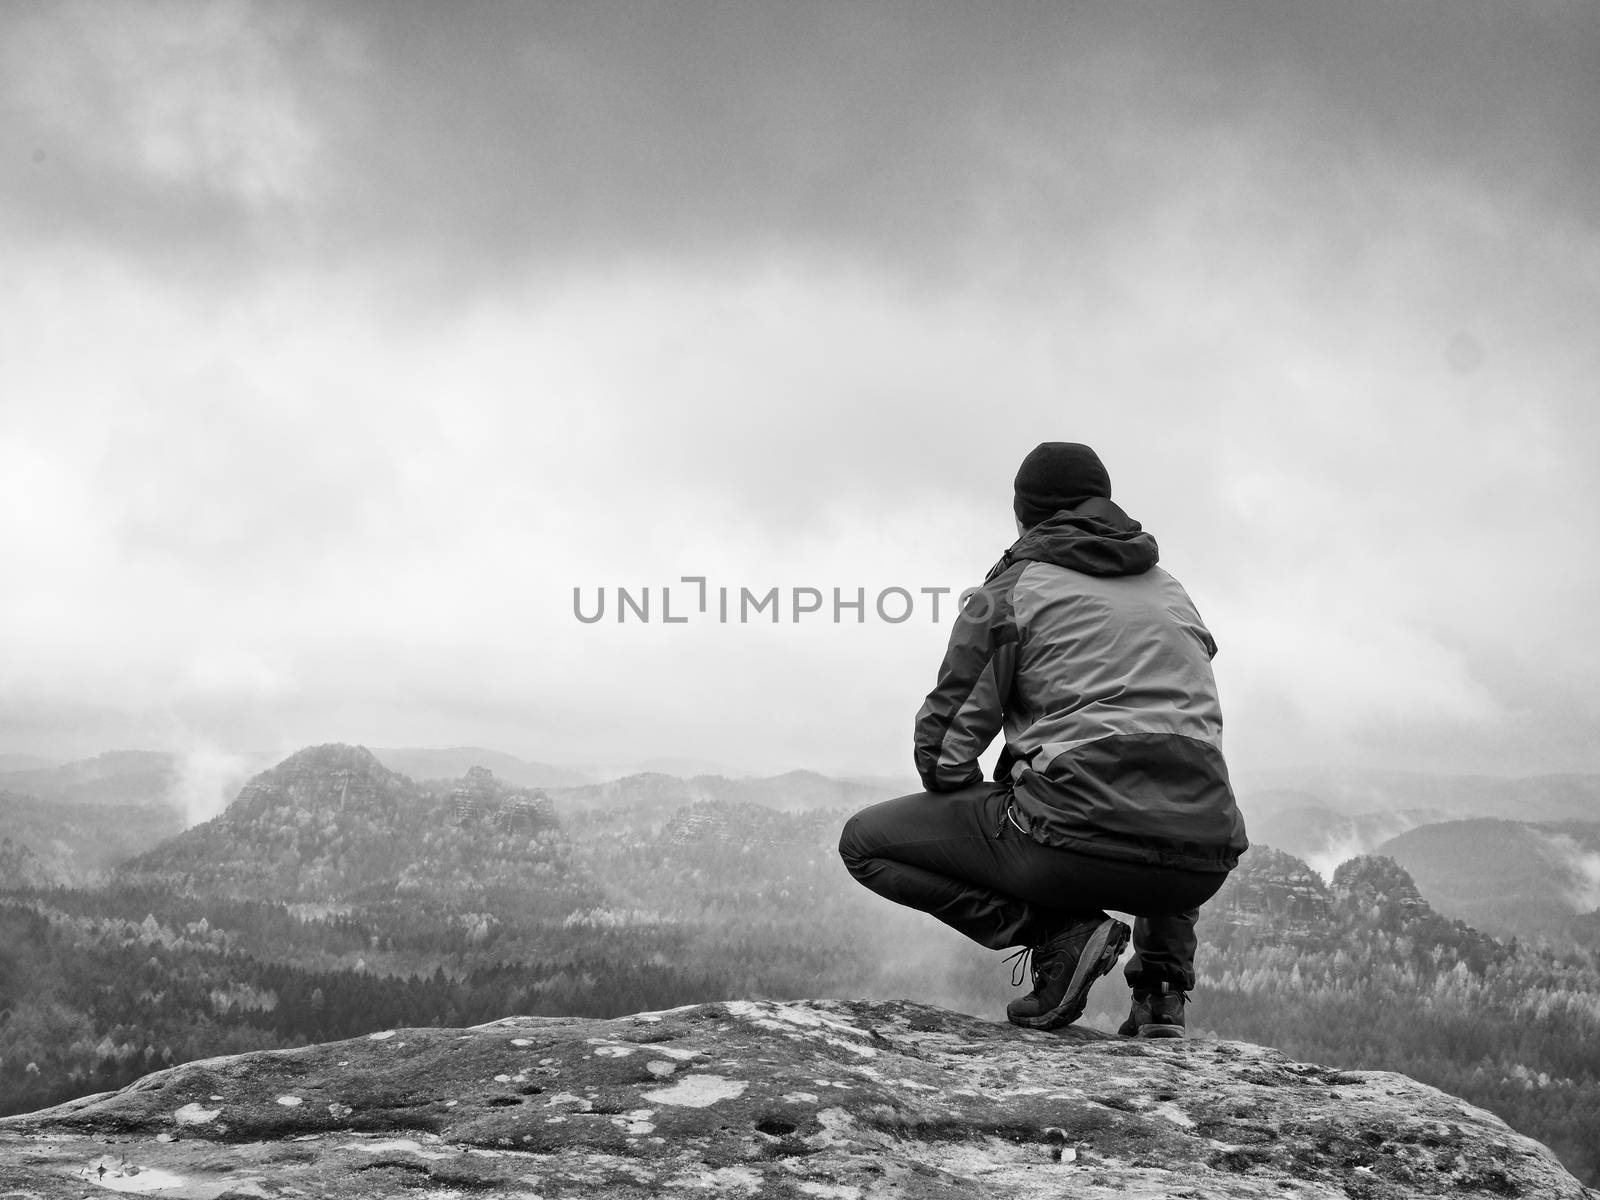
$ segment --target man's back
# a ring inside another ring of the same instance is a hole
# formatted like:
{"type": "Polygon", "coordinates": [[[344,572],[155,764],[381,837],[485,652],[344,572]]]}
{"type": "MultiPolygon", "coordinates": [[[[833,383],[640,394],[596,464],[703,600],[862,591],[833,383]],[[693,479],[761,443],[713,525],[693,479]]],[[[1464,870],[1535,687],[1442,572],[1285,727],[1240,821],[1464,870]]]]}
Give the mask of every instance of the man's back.
{"type": "Polygon", "coordinates": [[[1157,565],[1159,551],[1153,538],[1107,497],[1094,497],[1057,512],[1026,531],[995,567],[956,623],[938,681],[919,714],[916,734],[918,767],[930,789],[972,781],[978,754],[1000,730],[1006,735],[1001,774],[1015,786],[1018,813],[1041,843],[1111,858],[1210,871],[1230,871],[1247,844],[1221,751],[1222,718],[1210,662],[1217,645],[1180,583],[1157,565]]]}
{"type": "Polygon", "coordinates": [[[852,876],[881,896],[931,914],[980,944],[996,949],[1021,946],[1013,960],[1028,967],[1034,990],[1007,1006],[1008,1021],[1031,1028],[1058,1028],[1080,1017],[1093,981],[1113,969],[1130,937],[1135,950],[1123,969],[1133,1000],[1123,1031],[1138,1036],[1182,1036],[1185,994],[1195,986],[1196,919],[1247,845],[1220,748],[1222,721],[1210,662],[1217,646],[1180,584],[1157,566],[1157,542],[1111,500],[1110,478],[1093,449],[1077,443],[1043,443],[1025,458],[1014,483],[1018,537],[957,615],[935,685],[916,716],[913,754],[925,791],[887,800],[851,816],[840,835],[840,855],[852,876]],[[1002,731],[1006,740],[992,782],[985,782],[978,758],[1002,731]],[[1107,913],[1107,909],[1136,916],[1134,929],[1107,913]]]}
{"type": "Polygon", "coordinates": [[[1159,732],[1220,744],[1222,720],[1210,660],[1216,646],[1186,593],[1173,577],[1158,566],[1138,575],[1104,577],[1040,562],[1024,562],[1011,589],[1019,639],[1018,656],[1005,727],[1008,742],[1030,766],[1043,770],[1056,755],[1106,735],[1159,732]]]}

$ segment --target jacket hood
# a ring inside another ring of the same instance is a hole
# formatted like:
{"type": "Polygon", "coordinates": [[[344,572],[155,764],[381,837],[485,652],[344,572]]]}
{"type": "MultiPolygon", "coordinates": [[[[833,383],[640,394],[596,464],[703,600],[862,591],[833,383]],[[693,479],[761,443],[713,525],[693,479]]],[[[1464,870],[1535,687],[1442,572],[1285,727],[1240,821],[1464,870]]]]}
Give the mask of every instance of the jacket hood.
{"type": "Polygon", "coordinates": [[[1159,549],[1155,538],[1111,500],[1094,496],[1068,509],[1061,510],[1025,532],[1008,550],[990,573],[990,578],[1016,561],[1044,562],[1096,576],[1142,575],[1159,561],[1159,549]]]}

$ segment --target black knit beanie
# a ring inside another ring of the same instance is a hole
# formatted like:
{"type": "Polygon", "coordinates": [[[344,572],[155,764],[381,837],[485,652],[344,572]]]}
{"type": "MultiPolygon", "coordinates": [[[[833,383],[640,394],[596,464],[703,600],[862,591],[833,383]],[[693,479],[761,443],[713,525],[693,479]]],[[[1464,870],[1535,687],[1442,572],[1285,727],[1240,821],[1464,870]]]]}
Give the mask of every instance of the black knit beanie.
{"type": "Polygon", "coordinates": [[[1069,508],[1090,497],[1111,498],[1111,487],[1108,473],[1096,453],[1087,445],[1065,442],[1046,442],[1039,445],[1025,457],[1016,475],[1014,511],[1025,527],[1037,525],[1061,509],[1069,508]]]}

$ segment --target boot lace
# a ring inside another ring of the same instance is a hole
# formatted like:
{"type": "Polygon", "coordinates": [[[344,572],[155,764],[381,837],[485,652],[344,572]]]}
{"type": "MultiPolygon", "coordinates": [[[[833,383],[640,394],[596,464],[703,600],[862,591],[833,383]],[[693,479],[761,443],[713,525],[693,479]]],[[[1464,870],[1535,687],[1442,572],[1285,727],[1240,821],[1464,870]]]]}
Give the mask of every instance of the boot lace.
{"type": "Polygon", "coordinates": [[[1012,966],[1012,987],[1019,987],[1030,978],[1036,989],[1043,982],[1058,976],[1066,964],[1060,957],[1048,958],[1042,966],[1040,960],[1043,947],[1025,946],[1006,957],[1003,962],[1012,966]]]}
{"type": "Polygon", "coordinates": [[[1035,948],[1026,945],[1002,960],[1007,964],[1011,965],[1012,971],[1011,983],[1013,987],[1019,987],[1029,975],[1032,965],[1031,959],[1035,948]]]}

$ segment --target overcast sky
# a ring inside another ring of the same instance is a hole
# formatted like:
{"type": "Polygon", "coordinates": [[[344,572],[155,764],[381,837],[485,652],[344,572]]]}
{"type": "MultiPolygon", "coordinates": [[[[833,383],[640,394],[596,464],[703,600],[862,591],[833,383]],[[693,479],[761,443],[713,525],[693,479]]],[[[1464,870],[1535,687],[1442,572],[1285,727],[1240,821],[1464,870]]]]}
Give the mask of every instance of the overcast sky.
{"type": "Polygon", "coordinates": [[[881,589],[973,586],[1013,537],[1009,487],[1019,459],[1040,440],[1089,441],[1217,635],[1229,755],[1236,772],[1308,762],[1508,773],[1600,769],[1600,155],[1600,7],[1585,1],[1106,3],[29,4],[11,0],[0,27],[0,751],[71,757],[122,747],[284,752],[311,742],[490,746],[552,763],[615,765],[675,754],[761,771],[803,767],[909,775],[911,723],[950,632],[920,595],[911,620],[891,625],[870,609],[881,589]],[[660,589],[688,574],[731,589],[784,589],[784,623],[660,622],[660,589]],[[794,587],[868,593],[868,620],[786,619],[794,587]],[[615,622],[615,587],[653,592],[652,622],[615,622]],[[574,619],[573,588],[612,593],[604,622],[574,619]]]}

